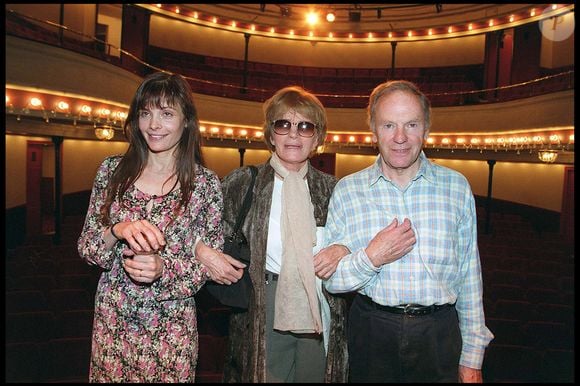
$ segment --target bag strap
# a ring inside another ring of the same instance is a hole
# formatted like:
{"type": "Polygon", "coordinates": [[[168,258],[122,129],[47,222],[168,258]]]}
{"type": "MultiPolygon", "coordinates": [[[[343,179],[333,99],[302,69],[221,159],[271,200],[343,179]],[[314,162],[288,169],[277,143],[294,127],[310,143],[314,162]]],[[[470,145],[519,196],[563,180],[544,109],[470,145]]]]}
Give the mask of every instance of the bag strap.
{"type": "Polygon", "coordinates": [[[243,223],[251,205],[252,197],[253,193],[253,189],[257,173],[257,169],[254,165],[249,165],[251,173],[251,182],[247,191],[244,198],[243,204],[238,215],[234,228],[233,234],[237,234],[243,223]]]}

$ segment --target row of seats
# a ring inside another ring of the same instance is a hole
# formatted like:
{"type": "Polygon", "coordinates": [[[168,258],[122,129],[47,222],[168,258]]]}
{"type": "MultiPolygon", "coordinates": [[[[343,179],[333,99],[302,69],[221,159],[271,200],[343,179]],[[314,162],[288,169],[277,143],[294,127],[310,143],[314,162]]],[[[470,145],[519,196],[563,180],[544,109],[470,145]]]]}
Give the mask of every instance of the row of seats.
{"type": "MultiPolygon", "coordinates": [[[[195,92],[262,102],[277,90],[287,85],[299,85],[317,94],[325,95],[325,102],[330,107],[365,107],[367,96],[378,83],[390,78],[402,78],[416,82],[428,92],[433,88],[432,102],[434,106],[458,105],[468,102],[472,99],[458,94],[448,95],[440,95],[445,92],[472,91],[475,87],[472,77],[481,73],[481,65],[437,68],[406,68],[398,69],[368,68],[325,68],[294,66],[255,62],[245,63],[239,60],[199,55],[171,50],[149,45],[146,61],[153,66],[182,74],[189,77],[195,92]],[[247,90],[242,90],[244,71],[249,75],[246,80],[247,90]],[[348,95],[339,98],[332,94],[348,95]],[[351,95],[364,95],[363,99],[351,95]]],[[[61,36],[40,26],[11,14],[7,23],[9,33],[63,47],[104,59],[102,50],[97,50],[94,41],[84,42],[65,35],[61,36]]]]}
{"type": "Polygon", "coordinates": [[[496,96],[493,92],[486,93],[493,97],[504,101],[525,98],[548,93],[571,89],[574,89],[574,72],[569,72],[540,81],[516,87],[507,87],[499,89],[496,96]]]}
{"type": "MultiPolygon", "coordinates": [[[[483,92],[481,82],[484,65],[476,65],[418,68],[342,68],[308,67],[256,62],[245,63],[241,60],[199,55],[152,46],[148,46],[145,62],[149,64],[143,71],[148,73],[157,67],[184,75],[189,78],[194,92],[231,98],[263,102],[277,90],[287,85],[299,85],[319,95],[327,107],[342,108],[364,108],[371,90],[378,84],[388,79],[405,79],[417,83],[429,96],[433,107],[457,106],[478,103],[513,100],[553,92],[572,89],[574,85],[573,72],[538,82],[483,92]],[[247,76],[244,84],[244,72],[247,76]]],[[[59,34],[23,20],[12,14],[7,21],[7,32],[14,35],[59,46],[101,59],[120,66],[120,59],[105,52],[101,44],[92,41],[84,42],[73,37],[59,34]]]]}
{"type": "Polygon", "coordinates": [[[338,78],[347,81],[353,80],[358,81],[392,78],[403,78],[423,83],[442,83],[457,82],[477,79],[483,71],[483,65],[470,65],[435,67],[389,68],[341,68],[302,66],[289,65],[273,63],[253,62],[220,57],[206,56],[154,46],[148,46],[148,59],[157,65],[167,65],[179,68],[183,71],[197,70],[212,72],[222,72],[227,69],[227,74],[243,75],[246,70],[249,75],[254,75],[258,78],[276,78],[285,77],[303,79],[309,78],[323,80],[334,81],[338,78]]]}
{"type": "Polygon", "coordinates": [[[5,264],[6,270],[6,324],[6,382],[87,383],[91,348],[91,337],[94,312],[94,297],[100,272],[96,267],[91,267],[79,257],[76,244],[84,219],[65,218],[62,225],[62,240],[66,242],[61,245],[42,244],[24,245],[7,251],[5,264]]]}
{"type": "MultiPolygon", "coordinates": [[[[516,87],[504,87],[497,91],[472,93],[480,87],[483,65],[473,65],[421,68],[339,68],[293,66],[280,64],[253,62],[244,63],[240,60],[200,55],[182,52],[154,46],[148,46],[149,59],[157,66],[197,79],[212,81],[222,84],[240,87],[245,73],[247,74],[246,87],[269,90],[266,94],[290,84],[298,84],[318,94],[361,94],[368,95],[374,86],[387,79],[397,78],[410,80],[420,85],[421,89],[433,99],[434,106],[445,106],[475,103],[487,100],[510,100],[573,88],[573,70],[566,74],[566,68],[548,75],[560,75],[553,78],[516,87]]],[[[200,90],[224,96],[231,96],[231,89],[220,89],[215,87],[200,85],[200,90]]],[[[331,100],[331,105],[340,104],[340,101],[331,100]]],[[[249,98],[257,99],[250,93],[249,98]]]]}
{"type": "Polygon", "coordinates": [[[6,343],[5,347],[6,361],[6,371],[5,382],[10,383],[37,383],[41,382],[58,383],[87,383],[91,345],[91,339],[87,337],[78,337],[76,338],[58,338],[52,339],[47,342],[6,343]]]}
{"type": "MultiPolygon", "coordinates": [[[[209,69],[195,68],[185,69],[177,67],[168,66],[168,69],[186,76],[195,83],[217,83],[221,85],[229,85],[237,89],[241,88],[245,80],[245,86],[254,89],[264,89],[270,92],[285,86],[294,84],[299,85],[318,94],[324,94],[361,95],[368,96],[375,86],[389,78],[384,72],[380,76],[365,78],[348,78],[336,77],[332,78],[310,77],[305,77],[293,75],[279,76],[268,76],[258,73],[249,72],[244,80],[244,74],[224,73],[222,69],[209,69]]],[[[477,88],[473,81],[464,79],[443,81],[433,81],[404,78],[413,81],[427,94],[431,96],[438,96],[453,91],[454,93],[472,91],[477,88]]]]}
{"type": "MultiPolygon", "coordinates": [[[[191,69],[160,65],[160,67],[187,77],[192,87],[194,92],[238,99],[243,99],[262,102],[272,95],[276,90],[289,85],[299,85],[318,95],[327,107],[352,108],[358,108],[365,107],[368,97],[375,86],[390,78],[384,77],[364,80],[335,78],[334,80],[323,80],[315,78],[304,78],[288,75],[276,78],[264,77],[254,73],[250,73],[244,83],[243,76],[224,73],[222,69],[214,71],[191,69]]],[[[536,83],[498,89],[497,91],[478,91],[479,87],[471,80],[464,80],[444,82],[428,82],[421,79],[402,78],[416,82],[429,98],[434,107],[439,107],[465,105],[477,103],[514,100],[554,92],[573,89],[573,73],[540,81],[536,83]]]]}
{"type": "MultiPolygon", "coordinates": [[[[39,289],[19,290],[7,289],[5,322],[6,330],[6,382],[87,382],[91,347],[91,336],[94,311],[94,298],[90,291],[82,288],[48,288],[39,289]]],[[[37,283],[38,288],[44,287],[37,283]]]]}
{"type": "Polygon", "coordinates": [[[541,350],[524,345],[502,344],[493,343],[487,348],[482,371],[485,383],[570,383],[574,381],[574,351],[553,349],[541,350]]]}
{"type": "MultiPolygon", "coordinates": [[[[572,382],[574,378],[574,248],[565,243],[557,232],[543,232],[536,229],[533,223],[534,219],[514,214],[493,213],[491,217],[492,231],[490,235],[480,232],[478,241],[481,260],[484,291],[484,307],[486,314],[486,323],[495,337],[486,351],[483,370],[485,382],[572,382]]],[[[479,208],[478,217],[481,222],[485,217],[484,211],[479,208]]]]}
{"type": "Polygon", "coordinates": [[[200,333],[199,338],[199,349],[197,366],[196,371],[196,383],[221,383],[222,381],[224,360],[227,341],[227,336],[224,336],[205,334],[200,333]]]}
{"type": "MultiPolygon", "coordinates": [[[[276,82],[271,82],[272,88],[252,87],[253,86],[241,87],[242,82],[238,85],[216,81],[206,81],[200,78],[190,78],[188,80],[192,88],[193,92],[202,94],[213,95],[228,98],[242,99],[261,103],[270,97],[280,88],[293,85],[297,85],[305,88],[311,92],[315,93],[321,101],[326,107],[339,108],[365,108],[368,103],[368,98],[373,88],[380,83],[379,81],[368,84],[357,90],[339,91],[339,86],[333,85],[330,89],[320,88],[315,84],[310,87],[304,82],[295,82],[291,80],[282,79],[276,82]]],[[[466,93],[462,95],[460,89],[465,83],[455,85],[452,85],[449,92],[442,92],[430,94],[429,98],[433,107],[438,107],[469,104],[478,99],[466,93]]]]}
{"type": "MultiPolygon", "coordinates": [[[[90,356],[92,327],[94,315],[94,296],[100,271],[81,260],[76,249],[76,244],[71,242],[61,245],[25,245],[7,251],[6,262],[6,313],[5,317],[6,335],[6,382],[64,382],[87,383],[90,356]]],[[[229,311],[221,306],[208,294],[204,291],[199,300],[198,320],[199,340],[200,347],[196,379],[198,383],[221,383],[226,343],[229,311]]],[[[63,239],[77,240],[83,221],[77,221],[66,221],[63,225],[63,239]]]]}
{"type": "Polygon", "coordinates": [[[94,312],[92,308],[81,308],[77,309],[64,310],[57,313],[50,310],[39,310],[20,312],[6,312],[6,343],[45,343],[54,339],[77,338],[86,338],[91,336],[92,327],[94,312]]]}
{"type": "MultiPolygon", "coordinates": [[[[573,381],[574,337],[574,250],[562,243],[557,234],[535,232],[527,219],[517,215],[494,213],[492,217],[493,230],[491,234],[479,234],[484,291],[484,306],[487,324],[495,336],[486,353],[484,364],[484,381],[489,382],[568,382],[573,381]],[[512,230],[511,237],[501,237],[506,229],[512,230]],[[525,242],[516,245],[511,238],[518,237],[525,242]]],[[[11,273],[17,260],[32,266],[31,261],[39,261],[51,255],[57,263],[59,256],[67,256],[66,248],[74,255],[75,244],[64,246],[24,246],[7,255],[7,279],[18,276],[18,281],[12,280],[6,294],[6,325],[7,381],[86,381],[90,354],[90,337],[92,322],[92,298],[84,280],[89,276],[96,287],[96,275],[84,273],[55,274],[52,281],[46,277],[11,273]]],[[[220,382],[227,343],[229,310],[216,301],[203,289],[196,296],[198,315],[199,344],[198,383],[220,382]]]]}
{"type": "Polygon", "coordinates": [[[8,290],[5,297],[6,303],[6,313],[13,313],[42,311],[51,311],[59,314],[65,311],[92,309],[94,304],[94,298],[90,292],[85,289],[80,288],[70,289],[57,288],[49,290],[8,290]]]}

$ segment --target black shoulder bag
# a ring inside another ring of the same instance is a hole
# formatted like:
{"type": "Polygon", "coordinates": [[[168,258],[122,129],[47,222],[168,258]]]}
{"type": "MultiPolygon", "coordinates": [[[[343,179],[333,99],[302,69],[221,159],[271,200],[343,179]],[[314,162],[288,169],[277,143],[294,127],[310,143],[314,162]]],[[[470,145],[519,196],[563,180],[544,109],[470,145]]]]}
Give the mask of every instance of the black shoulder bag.
{"type": "Polygon", "coordinates": [[[257,168],[251,165],[250,168],[252,179],[247,192],[246,192],[243,203],[237,218],[232,235],[226,238],[223,251],[227,254],[246,264],[242,278],[230,285],[219,284],[211,281],[206,284],[207,291],[224,305],[244,310],[248,309],[249,299],[253,291],[252,283],[248,271],[250,263],[250,247],[241,229],[252,202],[252,194],[257,172],[257,168]]]}

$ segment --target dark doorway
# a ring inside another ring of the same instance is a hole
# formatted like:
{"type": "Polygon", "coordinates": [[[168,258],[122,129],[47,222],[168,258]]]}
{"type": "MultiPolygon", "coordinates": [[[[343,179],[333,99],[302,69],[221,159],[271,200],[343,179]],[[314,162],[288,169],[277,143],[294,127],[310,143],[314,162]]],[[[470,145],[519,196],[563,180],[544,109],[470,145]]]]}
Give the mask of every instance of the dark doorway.
{"type": "Polygon", "coordinates": [[[51,167],[51,163],[54,158],[54,148],[52,142],[36,141],[27,141],[27,148],[26,179],[26,236],[27,240],[33,240],[42,235],[54,233],[54,177],[50,173],[55,169],[51,167]]]}
{"type": "Polygon", "coordinates": [[[560,230],[563,237],[566,242],[572,245],[574,241],[574,166],[570,167],[566,167],[564,171],[564,181],[562,205],[561,219],[560,230]]]}

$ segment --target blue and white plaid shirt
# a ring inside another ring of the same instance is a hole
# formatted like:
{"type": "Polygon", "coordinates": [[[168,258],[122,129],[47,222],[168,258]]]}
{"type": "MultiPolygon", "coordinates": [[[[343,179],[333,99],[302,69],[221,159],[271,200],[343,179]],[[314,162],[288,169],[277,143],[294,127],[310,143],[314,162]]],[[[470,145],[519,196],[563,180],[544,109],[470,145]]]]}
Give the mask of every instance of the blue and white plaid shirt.
{"type": "Polygon", "coordinates": [[[325,230],[325,245],[340,244],[347,246],[353,252],[341,260],[335,273],[325,283],[327,290],[334,293],[357,291],[373,299],[376,303],[391,306],[410,303],[426,305],[456,303],[463,344],[460,365],[480,369],[486,347],[493,338],[493,333],[486,327],[482,300],[482,278],[478,247],[475,202],[469,183],[460,173],[433,163],[421,151],[419,171],[403,191],[382,173],[380,154],[375,163],[367,168],[343,178],[337,183],[331,198],[325,230]],[[382,229],[390,224],[396,217],[400,222],[409,217],[417,241],[410,252],[397,261],[375,268],[365,253],[365,249],[373,237],[382,229]]]}

